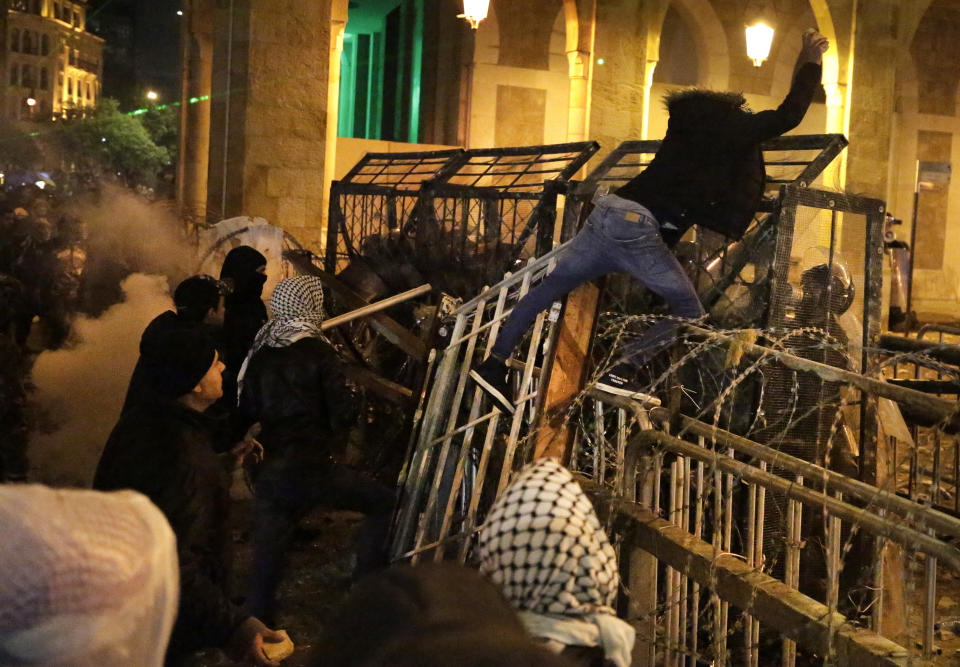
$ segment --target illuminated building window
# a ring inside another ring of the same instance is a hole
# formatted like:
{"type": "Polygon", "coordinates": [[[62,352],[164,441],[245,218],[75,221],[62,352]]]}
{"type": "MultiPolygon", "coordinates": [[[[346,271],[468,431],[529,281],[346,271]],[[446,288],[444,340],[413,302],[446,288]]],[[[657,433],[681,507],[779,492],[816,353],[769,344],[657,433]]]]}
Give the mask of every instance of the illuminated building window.
{"type": "Polygon", "coordinates": [[[68,97],[72,97],[73,95],[73,82],[72,78],[68,78],[67,81],[67,93],[68,97]]]}
{"type": "Polygon", "coordinates": [[[14,28],[11,32],[10,43],[10,50],[14,52],[20,52],[20,31],[14,28]]]}

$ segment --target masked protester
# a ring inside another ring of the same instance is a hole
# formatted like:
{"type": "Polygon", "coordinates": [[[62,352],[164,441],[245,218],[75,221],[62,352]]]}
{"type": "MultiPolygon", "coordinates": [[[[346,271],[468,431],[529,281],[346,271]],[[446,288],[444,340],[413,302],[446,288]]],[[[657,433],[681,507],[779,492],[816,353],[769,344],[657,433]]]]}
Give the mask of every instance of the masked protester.
{"type": "Polygon", "coordinates": [[[541,459],[524,470],[498,498],[481,530],[479,538],[480,571],[498,585],[531,634],[545,642],[549,648],[571,658],[584,667],[629,667],[635,636],[633,627],[617,617],[613,609],[619,584],[616,556],[590,502],[571,474],[554,459],[541,459]]]}
{"type": "Polygon", "coordinates": [[[175,329],[162,335],[143,358],[154,401],[137,403],[121,416],[106,444],[94,478],[94,489],[107,490],[129,488],[147,495],[165,515],[176,535],[181,577],[181,598],[167,659],[174,664],[193,651],[209,647],[221,647],[235,659],[248,658],[260,665],[273,665],[263,652],[263,641],[282,641],[283,635],[268,629],[261,621],[244,613],[230,601],[228,586],[230,566],[228,525],[229,479],[213,450],[212,427],[204,412],[220,397],[222,368],[214,344],[204,333],[195,329],[175,329]]]}
{"type": "Polygon", "coordinates": [[[263,287],[266,281],[266,257],[250,246],[240,246],[231,250],[227,255],[221,268],[220,279],[228,283],[232,291],[225,303],[226,307],[223,325],[223,361],[226,367],[224,374],[224,393],[230,402],[236,399],[236,378],[257,333],[267,320],[267,312],[262,299],[263,287]]]}
{"type": "Polygon", "coordinates": [[[359,511],[368,515],[358,541],[357,574],[368,572],[385,563],[385,543],[394,501],[394,491],[335,461],[335,455],[343,449],[356,418],[341,359],[319,329],[324,316],[322,282],[314,276],[298,276],[280,281],[269,298],[273,318],[258,333],[240,372],[239,417],[246,423],[260,422],[262,428],[259,437],[264,449],[264,460],[257,478],[254,535],[254,560],[247,603],[249,612],[268,621],[275,616],[275,591],[281,575],[281,565],[301,515],[316,505],[359,511]]]}
{"type": "Polygon", "coordinates": [[[164,515],[143,495],[128,491],[107,494],[88,490],[57,490],[38,485],[16,485],[0,486],[0,621],[0,665],[69,665],[75,667],[162,667],[177,606],[178,590],[176,540],[164,515]]]}

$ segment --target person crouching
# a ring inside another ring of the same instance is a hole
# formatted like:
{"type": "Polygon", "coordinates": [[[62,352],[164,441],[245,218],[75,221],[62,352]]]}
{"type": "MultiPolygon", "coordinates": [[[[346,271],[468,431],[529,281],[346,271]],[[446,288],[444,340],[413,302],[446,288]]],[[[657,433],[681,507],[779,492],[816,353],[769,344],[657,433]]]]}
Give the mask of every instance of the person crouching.
{"type": "Polygon", "coordinates": [[[240,608],[231,603],[228,588],[230,564],[227,516],[229,509],[229,481],[213,450],[210,422],[203,412],[222,395],[222,364],[211,339],[200,330],[176,329],[160,335],[143,360],[153,400],[137,403],[121,415],[106,444],[94,477],[95,490],[133,489],[147,496],[164,513],[176,536],[180,567],[181,597],[167,658],[168,663],[179,664],[179,659],[202,648],[219,647],[236,659],[250,659],[259,665],[274,665],[263,652],[263,641],[283,641],[284,634],[268,629],[260,620],[243,613],[240,608]]]}

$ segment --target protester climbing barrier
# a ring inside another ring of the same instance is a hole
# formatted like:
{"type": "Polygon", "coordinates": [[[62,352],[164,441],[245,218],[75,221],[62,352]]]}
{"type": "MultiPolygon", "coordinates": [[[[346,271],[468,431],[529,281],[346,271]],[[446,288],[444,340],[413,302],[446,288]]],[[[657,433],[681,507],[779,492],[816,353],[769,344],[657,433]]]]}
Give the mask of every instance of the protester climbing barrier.
{"type": "Polygon", "coordinates": [[[600,147],[594,141],[540,146],[403,153],[367,153],[343,179],[332,183],[325,269],[332,273],[348,269],[348,275],[376,265],[387,288],[397,292],[428,281],[439,290],[467,299],[528,258],[548,252],[553,242],[558,196],[568,193],[571,178],[600,147]]]}
{"type": "MultiPolygon", "coordinates": [[[[683,325],[676,344],[644,370],[645,384],[663,405],[606,394],[593,385],[622,338],[639,333],[660,315],[635,315],[628,300],[603,301],[583,391],[560,411],[572,442],[563,457],[593,496],[619,553],[624,584],[621,614],[638,628],[636,665],[909,664],[937,654],[937,586],[944,569],[960,575],[960,520],[922,501],[942,497],[943,474],[915,478],[912,495],[902,494],[897,448],[908,448],[904,433],[920,427],[949,443],[957,429],[957,402],[883,379],[893,362],[930,364],[929,351],[891,352],[881,348],[880,321],[883,202],[809,187],[811,181],[846,144],[842,137],[790,138],[817,154],[809,160],[784,159],[782,168],[799,172],[787,177],[742,246],[718,244],[694,263],[702,294],[718,293],[705,323],[683,325]]],[[[499,412],[469,378],[469,371],[489,353],[501,324],[519,298],[550,273],[557,249],[528,263],[460,307],[448,321],[444,346],[433,350],[402,477],[402,493],[392,541],[393,559],[411,561],[450,559],[471,563],[475,535],[512,473],[531,460],[546,421],[544,400],[563,323],[561,303],[541,315],[508,364],[517,408],[513,415],[499,412]]],[[[937,387],[947,396],[956,376],[942,363],[937,387]]],[[[567,216],[590,199],[583,189],[567,201],[567,216]]],[[[603,182],[599,167],[584,183],[603,182]]],[[[604,164],[624,163],[627,153],[604,164]]]]}
{"type": "MultiPolygon", "coordinates": [[[[699,413],[678,416],[671,409],[611,395],[589,386],[569,410],[570,425],[579,435],[569,461],[595,499],[619,552],[624,580],[623,615],[638,628],[637,664],[694,664],[795,665],[831,657],[833,664],[910,664],[908,648],[880,635],[903,623],[905,609],[895,590],[908,565],[937,562],[960,575],[960,553],[950,541],[960,539],[960,520],[900,496],[886,484],[878,486],[754,440],[729,432],[718,424],[722,409],[707,404],[699,413]],[[767,503],[780,502],[786,518],[782,555],[766,549],[767,503]]],[[[468,369],[482,358],[512,304],[551,269],[554,252],[478,296],[455,313],[450,346],[433,354],[433,384],[424,392],[418,430],[403,480],[403,495],[392,547],[395,560],[452,559],[470,563],[474,536],[496,496],[532,454],[531,445],[541,408],[536,391],[549,369],[537,365],[556,325],[545,314],[537,324],[513,371],[518,410],[511,417],[493,409],[468,378],[468,369]]],[[[933,401],[916,390],[885,383],[876,376],[798,356],[770,334],[761,345],[739,332],[689,326],[683,334],[665,384],[712,354],[731,358],[733,380],[782,368],[917,410],[929,421],[947,422],[957,409],[950,401],[933,401]]],[[[933,634],[935,616],[923,619],[924,636],[933,634]]],[[[721,407],[736,397],[732,389],[715,402],[721,407]]]]}

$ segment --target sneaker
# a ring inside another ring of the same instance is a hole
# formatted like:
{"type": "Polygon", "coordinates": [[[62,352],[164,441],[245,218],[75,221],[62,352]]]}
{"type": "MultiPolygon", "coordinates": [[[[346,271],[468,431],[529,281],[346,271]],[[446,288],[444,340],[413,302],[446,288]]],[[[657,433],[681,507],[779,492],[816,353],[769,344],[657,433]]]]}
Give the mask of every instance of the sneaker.
{"type": "Polygon", "coordinates": [[[501,408],[509,414],[513,414],[516,410],[509,397],[509,384],[507,378],[508,371],[504,362],[491,355],[476,368],[470,371],[470,376],[484,392],[488,394],[495,401],[495,405],[501,408]]]}
{"type": "Polygon", "coordinates": [[[595,384],[596,389],[612,394],[642,401],[657,406],[661,405],[661,400],[644,391],[644,387],[631,378],[633,374],[628,366],[617,365],[600,377],[595,384]]]}

